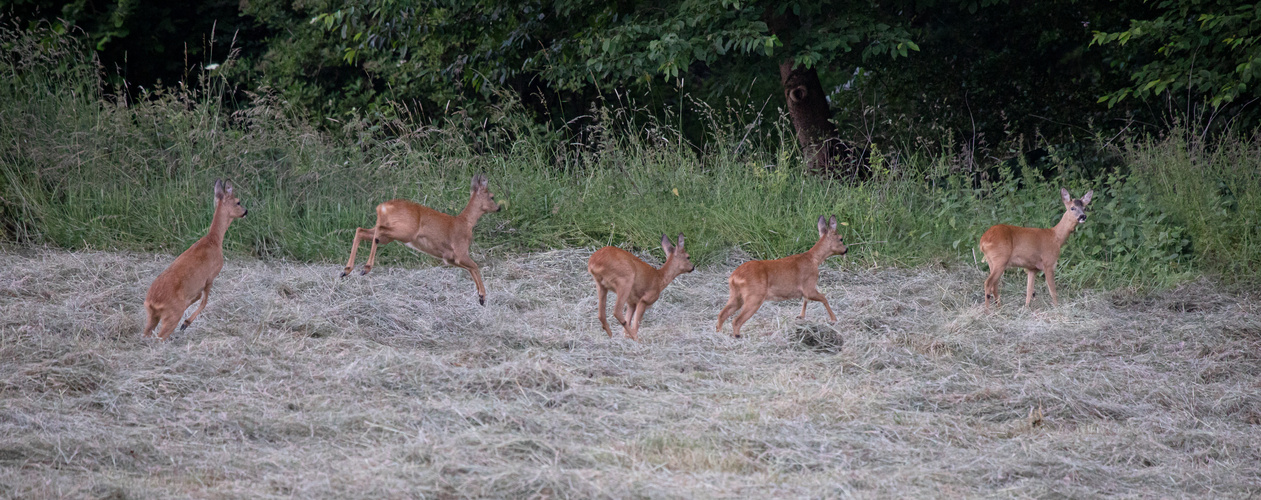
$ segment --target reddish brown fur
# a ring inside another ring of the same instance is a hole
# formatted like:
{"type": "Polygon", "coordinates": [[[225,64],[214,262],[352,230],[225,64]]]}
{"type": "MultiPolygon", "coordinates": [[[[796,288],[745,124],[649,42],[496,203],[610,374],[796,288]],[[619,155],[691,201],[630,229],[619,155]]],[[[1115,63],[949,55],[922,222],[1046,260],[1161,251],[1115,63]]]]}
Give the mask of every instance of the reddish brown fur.
{"type": "Polygon", "coordinates": [[[630,253],[617,247],[608,246],[597,251],[589,258],[588,269],[596,282],[598,302],[598,317],[603,327],[611,338],[612,333],[606,317],[606,295],[611,289],[616,295],[613,315],[623,326],[627,337],[638,341],[638,332],[644,313],[659,297],[661,292],[681,273],[691,272],[694,268],[684,247],[684,237],[680,234],[676,245],[672,245],[669,239],[663,234],[661,243],[667,259],[660,269],[652,267],[630,253]]]}
{"type": "Polygon", "coordinates": [[[1035,274],[1040,270],[1044,273],[1053,304],[1059,306],[1054,278],[1054,269],[1064,244],[1077,225],[1086,219],[1085,208],[1090,202],[1094,191],[1090,191],[1080,199],[1072,199],[1067,189],[1062,189],[1061,194],[1066,210],[1059,223],[1054,228],[1031,228],[1006,225],[995,225],[988,229],[980,239],[979,246],[991,271],[984,284],[984,303],[987,310],[992,296],[995,305],[999,304],[999,291],[1002,274],[1006,269],[1017,267],[1025,269],[1027,274],[1026,307],[1030,306],[1034,293],[1035,274]]]}
{"type": "Polygon", "coordinates": [[[834,215],[829,221],[820,215],[817,224],[820,238],[812,248],[806,252],[774,260],[754,261],[747,262],[738,267],[729,278],[729,300],[719,314],[716,330],[720,332],[726,319],[740,309],[740,313],[733,319],[733,336],[739,338],[741,326],[757,311],[765,300],[781,300],[804,298],[800,318],[804,318],[807,304],[812,300],[822,302],[832,322],[837,320],[825,296],[817,290],[819,267],[826,259],[834,255],[843,255],[848,251],[842,237],[837,234],[837,221],[834,215]]]}
{"type": "Polygon", "coordinates": [[[465,208],[456,216],[445,214],[408,200],[398,199],[388,201],[376,206],[377,221],[373,229],[357,228],[353,241],[349,259],[342,276],[346,276],[353,270],[357,251],[362,239],[370,239],[372,243],[368,259],[361,273],[365,275],[373,268],[378,247],[397,240],[411,248],[441,259],[445,263],[468,270],[476,285],[480,305],[485,305],[486,294],[479,268],[469,255],[473,227],[484,213],[500,211],[501,207],[494,201],[494,196],[487,188],[488,181],[484,175],[478,174],[472,178],[471,196],[465,208]]]}
{"type": "Polygon", "coordinates": [[[230,183],[217,180],[215,184],[215,209],[212,223],[207,234],[178,256],[172,264],[155,279],[148,291],[144,304],[147,314],[147,323],[142,332],[143,336],[148,336],[160,322],[162,326],[157,338],[164,340],[170,336],[179,320],[187,309],[200,298],[201,304],[192,315],[184,321],[180,329],[184,330],[194,321],[206,306],[212,283],[221,270],[224,262],[222,246],[224,236],[233,219],[245,217],[247,210],[242,207],[230,183]]]}

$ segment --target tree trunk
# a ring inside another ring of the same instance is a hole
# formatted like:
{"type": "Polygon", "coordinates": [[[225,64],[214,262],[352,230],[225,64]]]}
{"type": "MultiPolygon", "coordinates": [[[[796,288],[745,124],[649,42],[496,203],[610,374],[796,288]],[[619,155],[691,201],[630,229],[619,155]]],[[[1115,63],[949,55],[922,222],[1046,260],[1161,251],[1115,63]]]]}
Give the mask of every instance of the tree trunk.
{"type": "MultiPolygon", "coordinates": [[[[813,172],[818,174],[849,179],[853,181],[864,180],[868,177],[869,171],[862,157],[841,141],[837,129],[830,121],[831,111],[816,70],[812,68],[799,67],[795,68],[792,59],[788,58],[780,64],[780,79],[790,116],[801,148],[813,172]]],[[[799,28],[799,21],[791,13],[769,19],[768,25],[784,44],[786,54],[790,54],[791,31],[799,28]]]]}

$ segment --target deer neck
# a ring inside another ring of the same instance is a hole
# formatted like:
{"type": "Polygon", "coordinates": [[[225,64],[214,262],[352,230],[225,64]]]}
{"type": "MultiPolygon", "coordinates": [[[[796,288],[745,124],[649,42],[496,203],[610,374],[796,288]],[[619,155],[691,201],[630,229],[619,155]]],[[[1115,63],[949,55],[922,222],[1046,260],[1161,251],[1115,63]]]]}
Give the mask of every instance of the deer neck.
{"type": "Polygon", "coordinates": [[[476,200],[475,195],[472,195],[466,207],[455,217],[458,219],[465,225],[471,228],[475,225],[480,218],[485,212],[477,207],[475,202],[476,200]]]}
{"type": "Polygon", "coordinates": [[[825,236],[820,238],[808,251],[804,253],[809,261],[814,264],[814,267],[819,267],[831,254],[824,249],[825,236]]]}
{"type": "Polygon", "coordinates": [[[1052,228],[1056,243],[1062,246],[1073,231],[1078,223],[1077,217],[1070,211],[1066,211],[1057,225],[1052,228]]]}
{"type": "Polygon", "coordinates": [[[216,208],[212,219],[212,223],[205,238],[221,247],[227,230],[233,219],[228,213],[226,209],[222,203],[216,203],[216,208]]]}
{"type": "Polygon", "coordinates": [[[661,268],[657,270],[658,279],[662,288],[669,285],[673,280],[684,271],[676,266],[671,266],[673,259],[673,257],[668,256],[666,261],[661,268]]]}

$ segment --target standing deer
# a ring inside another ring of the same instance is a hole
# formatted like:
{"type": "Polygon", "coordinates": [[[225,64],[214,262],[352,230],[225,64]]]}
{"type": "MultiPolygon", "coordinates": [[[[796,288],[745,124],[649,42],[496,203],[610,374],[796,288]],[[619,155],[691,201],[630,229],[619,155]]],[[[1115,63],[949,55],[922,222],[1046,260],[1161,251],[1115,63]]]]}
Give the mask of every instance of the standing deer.
{"type": "Polygon", "coordinates": [[[1061,195],[1066,210],[1058,224],[1052,228],[1030,228],[1007,225],[994,225],[981,236],[979,245],[991,272],[984,283],[985,307],[989,308],[991,298],[999,306],[999,291],[1002,274],[1006,269],[1017,267],[1025,269],[1027,276],[1026,307],[1030,306],[1034,293],[1034,282],[1037,271],[1043,271],[1053,305],[1058,306],[1057,294],[1054,278],[1054,269],[1064,244],[1077,225],[1086,220],[1085,207],[1090,203],[1093,191],[1089,191],[1080,199],[1073,199],[1068,191],[1062,188],[1061,195]]]}
{"type": "Polygon", "coordinates": [[[487,189],[488,181],[485,175],[477,174],[472,178],[470,198],[465,208],[455,217],[408,200],[396,199],[382,203],[376,207],[377,220],[374,229],[356,228],[349,260],[341,276],[345,277],[353,270],[357,251],[362,239],[371,239],[372,243],[369,256],[361,274],[366,276],[373,267],[378,247],[396,240],[402,242],[409,248],[437,257],[447,264],[467,269],[476,285],[479,303],[485,306],[486,294],[479,268],[469,255],[473,227],[482,215],[489,212],[497,212],[502,208],[494,201],[494,195],[487,189]]]}
{"type": "Polygon", "coordinates": [[[682,234],[678,235],[677,245],[672,245],[667,236],[662,234],[661,245],[667,259],[660,269],[654,268],[625,250],[609,245],[595,252],[589,259],[588,268],[596,283],[598,302],[598,317],[605,331],[612,337],[606,314],[606,299],[608,291],[612,290],[616,295],[613,315],[624,328],[626,336],[638,342],[638,331],[644,314],[649,307],[657,301],[661,293],[677,276],[695,270],[684,247],[684,238],[682,234]]]}
{"type": "Polygon", "coordinates": [[[807,304],[812,300],[822,302],[832,322],[837,320],[825,296],[817,290],[819,267],[828,257],[847,254],[847,248],[841,236],[837,234],[837,220],[834,215],[829,220],[820,215],[816,224],[820,238],[807,252],[773,260],[749,261],[738,267],[729,278],[729,300],[719,314],[716,330],[720,332],[726,319],[740,309],[740,313],[733,319],[733,336],[739,339],[741,326],[757,311],[765,300],[781,300],[804,298],[800,318],[804,318],[807,304]]]}
{"type": "Polygon", "coordinates": [[[156,278],[148,290],[144,304],[148,319],[142,335],[147,337],[161,321],[162,327],[157,337],[163,341],[170,336],[186,310],[200,298],[200,306],[180,327],[181,332],[187,328],[205,308],[213,281],[221,271],[224,261],[222,246],[224,237],[229,226],[234,219],[246,217],[247,211],[236,197],[231,183],[216,179],[214,187],[215,210],[209,232],[176,258],[169,267],[156,278]]]}

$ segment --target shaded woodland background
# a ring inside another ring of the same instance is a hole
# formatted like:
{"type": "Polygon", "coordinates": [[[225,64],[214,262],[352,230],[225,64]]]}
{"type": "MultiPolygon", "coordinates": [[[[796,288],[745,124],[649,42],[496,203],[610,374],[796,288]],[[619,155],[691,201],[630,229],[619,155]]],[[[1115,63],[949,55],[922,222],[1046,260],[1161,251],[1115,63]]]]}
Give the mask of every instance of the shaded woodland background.
{"type": "MultiPolygon", "coordinates": [[[[251,206],[251,223],[235,226],[226,243],[229,252],[306,261],[343,261],[354,227],[370,224],[371,207],[385,198],[408,197],[451,213],[464,206],[470,175],[485,171],[508,208],[479,226],[476,246],[491,252],[617,245],[652,252],[662,233],[687,233],[694,261],[704,266],[738,255],[765,259],[802,251],[814,240],[812,221],[820,214],[838,214],[852,248],[848,260],[863,265],[977,264],[975,240],[995,222],[1049,227],[1060,215],[1059,188],[1097,191],[1091,216],[1066,248],[1057,275],[1068,284],[1110,287],[1170,286],[1206,274],[1228,281],[1254,282],[1261,257],[1261,140],[1257,137],[1258,7],[1244,2],[750,2],[240,1],[179,2],[18,0],[3,5],[0,121],[0,223],[5,240],[66,247],[178,252],[204,233],[208,213],[201,193],[219,177],[232,177],[251,206]]],[[[406,265],[416,258],[387,249],[381,259],[406,265]]]]}
{"type": "Polygon", "coordinates": [[[1257,125],[1255,77],[1261,76],[1261,23],[1255,3],[1242,1],[998,1],[994,0],[861,2],[655,1],[515,1],[219,0],[183,2],[15,0],[3,10],[11,23],[50,23],[76,34],[98,57],[110,88],[135,99],[160,86],[195,85],[202,68],[211,67],[230,81],[232,106],[243,106],[262,90],[282,99],[312,122],[328,128],[348,117],[363,117],[379,125],[404,115],[413,122],[465,121],[477,126],[508,100],[516,101],[521,118],[548,129],[577,135],[595,107],[614,102],[682,129],[695,148],[706,145],[705,116],[687,111],[702,105],[761,126],[758,115],[786,109],[813,168],[865,177],[872,144],[901,148],[964,146],[986,159],[1001,160],[1051,144],[1071,144],[1124,130],[1163,131],[1184,122],[1213,133],[1228,127],[1248,131],[1257,125]]]}

